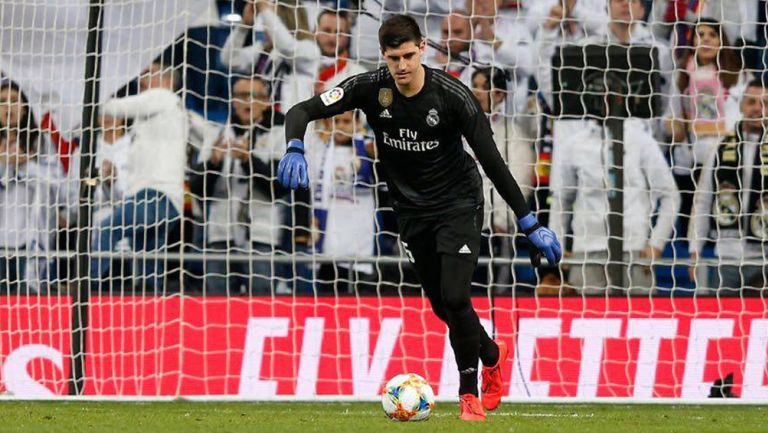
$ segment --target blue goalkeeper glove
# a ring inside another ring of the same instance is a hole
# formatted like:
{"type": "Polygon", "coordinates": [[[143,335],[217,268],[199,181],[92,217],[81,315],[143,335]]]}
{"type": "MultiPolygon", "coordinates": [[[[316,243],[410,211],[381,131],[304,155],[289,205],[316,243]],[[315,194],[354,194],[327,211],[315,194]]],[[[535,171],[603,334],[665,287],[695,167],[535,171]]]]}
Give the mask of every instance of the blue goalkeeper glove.
{"type": "Polygon", "coordinates": [[[304,145],[302,141],[297,139],[293,139],[288,142],[286,152],[278,166],[277,178],[282,186],[295,190],[299,188],[308,188],[309,184],[307,161],[304,156],[304,145]]]}
{"type": "Polygon", "coordinates": [[[562,257],[562,248],[554,232],[548,228],[540,225],[532,211],[527,215],[518,221],[520,229],[524,232],[536,251],[532,251],[531,256],[531,260],[534,266],[540,265],[540,254],[544,254],[551,266],[559,263],[562,257]]]}

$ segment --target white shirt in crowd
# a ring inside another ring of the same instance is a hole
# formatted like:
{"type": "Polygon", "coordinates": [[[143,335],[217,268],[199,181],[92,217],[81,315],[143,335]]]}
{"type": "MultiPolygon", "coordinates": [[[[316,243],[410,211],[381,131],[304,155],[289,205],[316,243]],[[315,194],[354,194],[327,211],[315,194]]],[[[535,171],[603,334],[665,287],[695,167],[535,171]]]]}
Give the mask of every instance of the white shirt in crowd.
{"type": "MultiPolygon", "coordinates": [[[[533,141],[522,133],[512,116],[496,112],[489,117],[495,143],[527,201],[532,195],[534,191],[533,176],[536,156],[534,152],[533,141]]],[[[485,203],[485,211],[486,215],[484,228],[488,228],[488,224],[492,223],[494,228],[509,234],[513,229],[513,225],[516,218],[511,209],[499,194],[485,174],[480,165],[478,165],[483,180],[485,203]]]]}
{"type": "MultiPolygon", "coordinates": [[[[573,252],[587,252],[604,251],[608,249],[607,220],[609,209],[608,186],[607,182],[612,154],[609,140],[603,138],[602,128],[593,123],[584,123],[582,127],[571,129],[569,138],[570,144],[559,149],[553,160],[551,181],[552,203],[550,218],[550,228],[563,240],[565,233],[573,233],[573,252]]],[[[680,203],[680,196],[670,169],[658,145],[644,122],[638,118],[624,121],[624,251],[636,251],[644,249],[648,244],[657,249],[662,249],[671,236],[680,203]],[[655,215],[656,223],[651,224],[655,215]]]]}
{"type": "MultiPolygon", "coordinates": [[[[716,148],[711,151],[703,168],[695,194],[692,215],[692,223],[689,228],[689,249],[691,253],[701,254],[705,242],[710,239],[711,221],[713,214],[713,204],[714,196],[717,192],[714,187],[714,167],[717,154],[716,148]]],[[[749,243],[738,234],[734,237],[729,237],[727,233],[718,231],[718,237],[715,241],[715,253],[718,257],[732,259],[763,257],[764,251],[759,243],[749,243]]],[[[758,134],[745,134],[745,140],[741,145],[742,153],[742,173],[743,185],[751,186],[754,169],[755,152],[757,152],[760,138],[758,134]]],[[[748,203],[750,187],[741,188],[741,203],[748,203]]]]}
{"type": "MultiPolygon", "coordinates": [[[[327,212],[322,249],[321,253],[329,256],[370,257],[374,251],[374,221],[375,209],[374,186],[356,178],[362,158],[356,154],[353,144],[343,146],[334,144],[333,138],[324,143],[313,133],[311,146],[314,150],[310,156],[310,168],[313,181],[314,207],[327,212]]],[[[368,266],[356,269],[368,273],[373,269],[368,266]]]]}
{"type": "MultiPolygon", "coordinates": [[[[95,189],[92,207],[92,221],[97,226],[112,214],[114,207],[122,203],[125,197],[125,191],[129,189],[128,160],[131,143],[131,135],[127,133],[113,143],[107,143],[100,135],[97,139],[97,145],[94,165],[100,174],[100,180],[99,187],[95,189]],[[101,171],[104,161],[109,161],[113,167],[114,178],[108,183],[101,171]]],[[[81,148],[77,147],[72,153],[69,172],[65,180],[66,185],[69,225],[74,225],[79,206],[80,168],[81,148]]],[[[99,232],[95,230],[93,234],[94,238],[98,237],[99,232]]]]}
{"type": "Polygon", "coordinates": [[[132,138],[126,166],[127,173],[125,196],[129,197],[145,189],[154,189],[166,194],[179,213],[183,211],[184,176],[188,130],[187,114],[180,99],[170,90],[157,88],[147,90],[137,95],[114,99],[106,102],[101,109],[101,114],[113,117],[120,117],[134,119],[129,132],[132,138]]]}
{"type": "MultiPolygon", "coordinates": [[[[283,222],[281,210],[289,204],[290,197],[278,198],[274,201],[267,195],[254,188],[251,192],[249,200],[249,241],[278,246],[280,231],[283,222]]],[[[270,163],[280,160],[285,150],[285,134],[283,126],[273,126],[268,132],[263,134],[257,139],[251,152],[253,156],[265,162],[270,163]]]]}
{"type": "Polygon", "coordinates": [[[249,180],[244,171],[242,164],[228,153],[222,161],[221,172],[215,183],[212,197],[207,197],[210,201],[207,216],[205,223],[208,243],[221,242],[228,242],[232,245],[242,247],[247,246],[247,222],[244,217],[248,208],[249,180]]]}
{"type": "Polygon", "coordinates": [[[56,180],[51,178],[47,169],[35,161],[29,161],[17,167],[0,165],[0,248],[23,248],[34,249],[33,243],[46,250],[55,228],[59,205],[57,197],[59,191],[56,180]]]}

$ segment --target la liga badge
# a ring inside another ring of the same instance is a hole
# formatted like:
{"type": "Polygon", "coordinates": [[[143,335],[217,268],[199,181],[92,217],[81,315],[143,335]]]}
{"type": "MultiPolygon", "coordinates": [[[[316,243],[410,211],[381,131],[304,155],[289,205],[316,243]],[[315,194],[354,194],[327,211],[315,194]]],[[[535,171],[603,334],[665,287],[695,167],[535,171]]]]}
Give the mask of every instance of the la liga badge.
{"type": "Polygon", "coordinates": [[[344,94],[344,90],[339,87],[335,87],[321,94],[320,97],[325,106],[329,106],[337,102],[343,98],[344,94]]]}

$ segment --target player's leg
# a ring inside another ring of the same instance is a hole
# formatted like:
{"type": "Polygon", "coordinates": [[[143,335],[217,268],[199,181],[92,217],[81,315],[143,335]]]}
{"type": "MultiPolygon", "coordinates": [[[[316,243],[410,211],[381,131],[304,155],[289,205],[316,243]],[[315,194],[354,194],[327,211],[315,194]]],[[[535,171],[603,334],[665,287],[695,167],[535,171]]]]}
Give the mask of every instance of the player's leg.
{"type": "Polygon", "coordinates": [[[441,293],[441,261],[436,249],[435,235],[431,229],[434,227],[434,220],[430,218],[399,218],[398,222],[401,243],[409,260],[413,265],[420,282],[435,315],[447,324],[447,319],[441,293]]]}
{"type": "Polygon", "coordinates": [[[482,326],[471,302],[471,280],[476,267],[480,248],[483,212],[481,208],[459,212],[443,218],[439,224],[437,236],[438,251],[441,255],[441,293],[448,320],[450,338],[460,373],[460,394],[478,394],[477,383],[477,370],[478,360],[482,360],[484,365],[495,365],[499,356],[498,346],[488,335],[482,326]]]}

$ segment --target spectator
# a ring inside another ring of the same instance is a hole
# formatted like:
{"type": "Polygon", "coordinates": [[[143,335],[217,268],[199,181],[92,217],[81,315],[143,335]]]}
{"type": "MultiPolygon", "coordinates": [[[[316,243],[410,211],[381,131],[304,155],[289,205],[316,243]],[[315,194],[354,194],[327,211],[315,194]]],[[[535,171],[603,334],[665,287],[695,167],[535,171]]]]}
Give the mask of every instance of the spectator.
{"type": "Polygon", "coordinates": [[[522,114],[525,110],[529,94],[529,78],[535,74],[536,57],[532,34],[519,15],[517,6],[505,5],[504,0],[467,0],[466,9],[470,13],[472,29],[479,60],[501,67],[510,72],[508,76],[508,85],[511,95],[507,100],[506,107],[506,112],[515,115],[522,114]]]}
{"type": "Polygon", "coordinates": [[[274,83],[272,98],[276,103],[275,111],[286,112],[295,103],[312,96],[319,67],[320,51],[309,29],[306,11],[298,0],[278,0],[274,2],[264,0],[250,1],[246,2],[243,14],[243,26],[235,26],[221,50],[221,62],[233,70],[259,76],[274,83]],[[248,36],[248,28],[254,28],[257,18],[264,27],[266,34],[266,40],[262,41],[255,38],[250,46],[242,47],[248,36]]]}
{"type": "Polygon", "coordinates": [[[26,259],[22,252],[44,252],[53,238],[57,212],[54,208],[56,184],[36,160],[33,148],[29,146],[33,141],[29,136],[29,129],[17,129],[3,128],[0,133],[0,246],[4,250],[0,258],[0,293],[26,293],[28,289],[37,291],[42,288],[46,277],[45,260],[26,259]]]}
{"type": "MultiPolygon", "coordinates": [[[[282,132],[283,115],[272,110],[269,86],[259,77],[245,77],[234,81],[231,124],[222,132],[221,137],[210,149],[205,148],[200,154],[198,163],[193,169],[192,191],[204,200],[207,250],[218,253],[247,252],[250,241],[250,253],[262,257],[247,264],[215,260],[208,262],[206,287],[209,294],[237,294],[241,285],[247,285],[249,294],[273,294],[273,274],[271,261],[265,260],[274,254],[279,242],[279,234],[282,220],[280,210],[285,200],[286,190],[277,183],[274,174],[284,147],[282,132]]],[[[309,226],[308,217],[301,221],[305,228],[309,226]]]]}
{"type": "Polygon", "coordinates": [[[441,69],[468,85],[471,83],[471,74],[472,70],[470,63],[476,60],[472,42],[472,27],[468,16],[458,12],[453,12],[444,18],[441,29],[440,49],[428,48],[427,63],[432,67],[441,69]]]}
{"type": "MultiPolygon", "coordinates": [[[[93,200],[90,205],[92,226],[96,227],[109,218],[113,211],[124,199],[124,193],[128,186],[128,155],[132,138],[127,132],[125,119],[106,116],[101,116],[99,120],[101,129],[96,139],[95,158],[95,166],[98,171],[98,186],[94,192],[93,200]]],[[[62,180],[61,191],[67,210],[59,219],[59,228],[58,245],[59,249],[75,250],[77,241],[77,218],[79,213],[80,175],[81,150],[79,146],[72,149],[69,155],[68,170],[62,180]]],[[[51,267],[51,279],[63,289],[73,281],[74,275],[69,274],[74,268],[75,261],[71,259],[55,258],[51,267]]],[[[98,242],[99,231],[93,229],[91,243],[98,242]]],[[[113,271],[113,276],[119,272],[113,271]]]]}
{"type": "MultiPolygon", "coordinates": [[[[494,138],[501,154],[506,161],[526,200],[530,199],[534,191],[533,181],[535,157],[532,141],[522,137],[512,117],[504,114],[505,101],[507,97],[507,84],[505,72],[498,68],[479,68],[472,75],[472,89],[482,108],[489,116],[494,138]]],[[[484,175],[484,182],[486,186],[486,211],[491,214],[491,218],[486,218],[486,222],[491,222],[494,233],[509,233],[512,228],[510,222],[514,220],[511,211],[495,190],[491,193],[491,184],[484,175]]]]}
{"type": "MultiPolygon", "coordinates": [[[[606,184],[606,151],[611,148],[606,144],[602,125],[591,119],[571,119],[554,121],[552,168],[550,179],[551,201],[550,227],[559,234],[571,236],[573,244],[569,249],[578,263],[569,269],[567,277],[569,283],[582,294],[605,294],[607,281],[604,263],[608,256],[607,228],[608,204],[606,184]]],[[[652,122],[636,119],[624,121],[624,159],[632,163],[624,165],[624,262],[629,263],[628,276],[623,282],[631,294],[647,294],[652,292],[654,285],[652,268],[632,263],[643,259],[652,261],[659,256],[671,234],[679,204],[679,194],[668,166],[652,132],[652,122]]],[[[608,0],[609,21],[600,34],[577,41],[583,44],[639,44],[654,45],[658,48],[660,69],[670,71],[672,63],[668,48],[655,40],[641,19],[645,14],[644,3],[639,0],[608,0]]],[[[563,21],[564,11],[555,5],[547,22],[538,34],[539,50],[547,60],[556,53],[555,42],[559,37],[569,42],[577,42],[576,36],[588,33],[586,29],[574,28],[573,22],[563,21]]],[[[538,75],[540,87],[549,106],[552,107],[552,67],[542,62],[538,75]]]]}
{"type": "MultiPolygon", "coordinates": [[[[366,259],[373,255],[375,231],[374,227],[375,203],[374,194],[373,161],[366,149],[366,144],[361,132],[360,117],[358,111],[350,111],[327,120],[327,129],[316,133],[314,139],[320,142],[311,147],[319,150],[313,153],[314,185],[314,209],[315,248],[318,253],[328,256],[352,257],[366,259]]],[[[369,280],[374,268],[370,262],[358,263],[344,263],[335,262],[321,264],[318,274],[318,292],[339,294],[338,281],[349,281],[348,286],[342,289],[359,289],[358,284],[361,279],[369,280]]]]}
{"type": "Polygon", "coordinates": [[[666,127],[673,140],[673,168],[679,187],[683,194],[682,214],[686,216],[682,221],[683,232],[687,231],[687,217],[690,213],[695,182],[699,175],[701,166],[716,145],[734,125],[738,117],[738,99],[748,79],[748,74],[740,72],[739,58],[729,46],[729,41],[716,20],[702,19],[696,25],[680,63],[682,67],[673,85],[669,110],[666,116],[666,127]]]}
{"type": "MultiPolygon", "coordinates": [[[[99,118],[100,128],[96,143],[95,166],[99,173],[99,187],[95,190],[92,211],[92,220],[95,226],[107,219],[112,213],[114,209],[125,197],[125,192],[129,187],[129,180],[128,176],[129,168],[128,156],[131,148],[131,135],[127,133],[126,118],[105,116],[99,118]]],[[[71,155],[70,169],[65,180],[67,184],[67,202],[70,209],[68,226],[75,225],[79,203],[80,173],[80,162],[81,154],[79,146],[71,155]]],[[[94,242],[97,241],[98,231],[94,231],[94,242]]]]}
{"type": "Polygon", "coordinates": [[[747,73],[742,73],[738,56],[731,47],[727,35],[723,33],[720,24],[715,20],[704,18],[697,23],[680,62],[682,69],[678,73],[672,92],[672,99],[667,117],[667,127],[675,143],[690,143],[678,146],[676,165],[683,167],[696,167],[701,165],[725,133],[732,128],[738,117],[738,99],[748,78],[747,73]]]}
{"type": "MultiPolygon", "coordinates": [[[[139,91],[158,88],[170,90],[177,94],[177,96],[182,97],[179,91],[181,86],[181,80],[175,68],[168,66],[171,62],[161,56],[154,60],[142,73],[137,81],[139,91]]],[[[218,137],[221,129],[215,124],[207,120],[195,111],[185,109],[185,114],[188,120],[187,143],[187,149],[188,161],[193,161],[201,148],[210,146],[218,137]]]]}
{"type": "MultiPolygon", "coordinates": [[[[599,35],[584,39],[585,29],[576,28],[573,22],[566,20],[567,16],[560,6],[553,7],[550,16],[537,36],[538,50],[543,59],[551,59],[555,54],[558,41],[565,43],[634,45],[640,44],[653,46],[657,49],[660,73],[662,77],[670,74],[674,67],[672,56],[668,46],[656,39],[642,20],[645,15],[645,3],[641,0],[608,0],[609,10],[609,20],[599,35]]],[[[540,88],[550,107],[552,107],[552,70],[551,61],[544,61],[540,65],[537,77],[540,88]]]]}
{"type": "MultiPolygon", "coordinates": [[[[137,95],[108,100],[101,108],[101,114],[112,117],[131,119],[130,131],[132,138],[128,159],[126,178],[125,200],[116,206],[111,215],[99,224],[98,239],[93,248],[98,252],[113,252],[120,240],[127,239],[134,251],[151,253],[163,250],[166,246],[168,232],[177,226],[183,206],[185,154],[188,132],[188,118],[180,99],[173,93],[175,75],[169,67],[158,74],[145,75],[140,81],[141,92],[137,95]]],[[[139,277],[146,285],[147,292],[164,290],[163,283],[164,262],[158,259],[142,257],[140,261],[141,268],[139,277]]],[[[103,287],[100,280],[110,275],[110,259],[103,258],[92,260],[91,276],[96,282],[99,288],[103,287]]]]}
{"type": "MultiPolygon", "coordinates": [[[[606,178],[609,147],[599,125],[593,124],[589,127],[571,131],[570,145],[559,148],[553,163],[552,202],[550,225],[557,235],[573,239],[570,252],[579,264],[571,266],[567,281],[581,294],[605,294],[607,286],[605,262],[608,257],[608,238],[606,223],[609,214],[606,178]]],[[[623,262],[630,264],[623,283],[629,294],[647,294],[652,292],[654,286],[653,271],[648,266],[635,264],[639,260],[653,260],[659,257],[671,235],[680,200],[674,180],[662,152],[644,122],[638,119],[629,119],[624,122],[624,164],[623,262]]]]}
{"type": "Polygon", "coordinates": [[[315,93],[321,93],[335,86],[345,79],[366,71],[361,65],[350,59],[350,39],[351,18],[348,12],[342,10],[336,11],[328,9],[323,9],[318,16],[315,36],[318,47],[322,56],[315,86],[315,93]]]}
{"type": "MultiPolygon", "coordinates": [[[[495,140],[500,153],[507,163],[526,200],[529,201],[534,191],[533,181],[535,160],[533,141],[520,133],[512,116],[504,114],[507,95],[507,80],[505,72],[498,68],[479,68],[472,74],[472,90],[484,112],[488,115],[495,140]]],[[[512,238],[506,235],[514,232],[514,215],[479,167],[483,179],[486,211],[484,234],[491,234],[489,247],[496,256],[509,257],[512,253],[512,238]]],[[[505,292],[511,278],[510,266],[496,266],[493,273],[493,283],[497,285],[495,292],[505,292]]],[[[489,252],[483,251],[480,255],[485,255],[489,252]]],[[[489,281],[484,275],[483,282],[489,281]]]]}
{"type": "Polygon", "coordinates": [[[561,28],[564,32],[571,35],[580,34],[587,36],[598,36],[604,34],[609,19],[605,6],[606,0],[537,0],[528,2],[528,11],[527,16],[529,28],[532,33],[536,33],[545,29],[551,31],[554,25],[561,28]]]}
{"type": "Polygon", "coordinates": [[[52,171],[51,175],[59,176],[59,167],[55,158],[48,158],[56,152],[48,152],[48,148],[44,145],[37,122],[26,97],[17,84],[7,79],[1,79],[0,84],[0,127],[28,141],[23,144],[29,151],[39,159],[38,164],[43,164],[38,168],[51,167],[52,171]],[[19,135],[20,130],[26,133],[19,135]]]}
{"type": "Polygon", "coordinates": [[[703,3],[697,14],[701,17],[712,17],[722,23],[723,31],[736,46],[741,48],[743,65],[751,70],[764,71],[766,67],[764,55],[766,47],[766,2],[761,0],[709,0],[703,3]]]}
{"type": "MultiPolygon", "coordinates": [[[[768,231],[767,225],[768,205],[765,200],[766,183],[761,160],[767,152],[764,121],[768,114],[768,94],[761,80],[754,80],[748,84],[741,100],[740,109],[742,120],[737,124],[734,132],[730,134],[711,152],[704,165],[695,196],[692,220],[689,233],[691,258],[695,261],[701,255],[705,242],[710,241],[715,242],[715,255],[720,259],[731,262],[718,265],[716,278],[711,286],[722,290],[717,294],[740,295],[742,288],[760,290],[768,286],[765,265],[733,263],[748,260],[763,262],[766,251],[764,245],[768,231]]],[[[698,279],[698,288],[703,294],[710,285],[706,280],[698,279]]],[[[695,278],[691,269],[691,279],[695,278]]]]}

